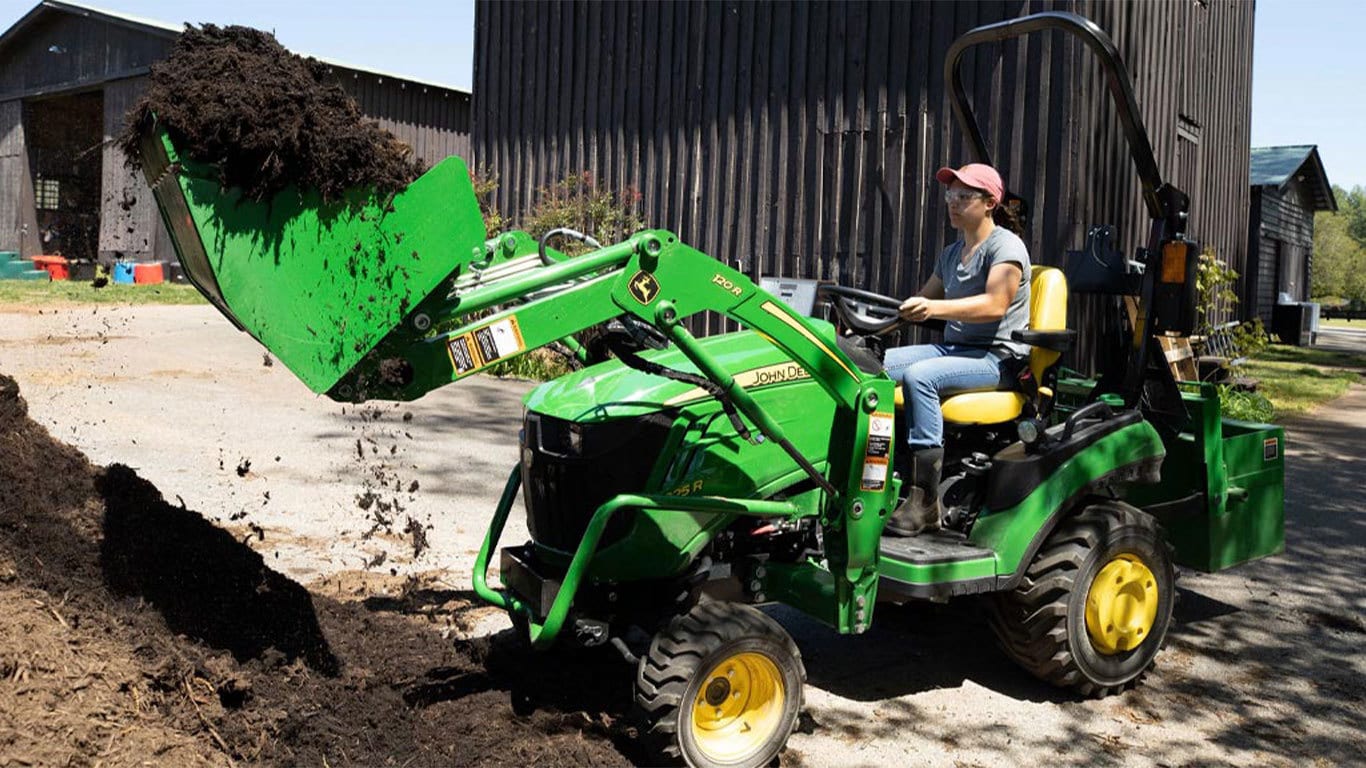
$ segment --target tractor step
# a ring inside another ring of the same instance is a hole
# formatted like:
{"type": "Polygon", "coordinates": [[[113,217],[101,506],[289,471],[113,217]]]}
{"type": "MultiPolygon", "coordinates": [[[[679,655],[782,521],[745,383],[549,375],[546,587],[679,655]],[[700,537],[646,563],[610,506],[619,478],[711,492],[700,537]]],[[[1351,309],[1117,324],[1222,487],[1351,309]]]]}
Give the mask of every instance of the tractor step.
{"type": "Polygon", "coordinates": [[[994,551],[975,545],[962,534],[955,531],[941,530],[927,532],[908,538],[885,536],[881,539],[880,594],[897,601],[905,599],[923,599],[940,600],[952,597],[993,591],[998,588],[994,551]]]}
{"type": "Polygon", "coordinates": [[[926,532],[913,537],[882,536],[880,550],[882,555],[913,565],[933,565],[994,557],[994,551],[974,545],[962,534],[955,531],[939,530],[926,532]]]}

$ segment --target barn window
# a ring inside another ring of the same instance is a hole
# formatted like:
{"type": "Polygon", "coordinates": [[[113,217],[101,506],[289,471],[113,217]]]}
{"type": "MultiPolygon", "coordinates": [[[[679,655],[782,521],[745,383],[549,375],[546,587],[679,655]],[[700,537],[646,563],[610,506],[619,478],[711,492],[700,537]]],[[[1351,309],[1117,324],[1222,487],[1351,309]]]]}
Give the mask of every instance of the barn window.
{"type": "Polygon", "coordinates": [[[59,206],[60,193],[59,182],[55,179],[37,177],[35,181],[35,207],[39,210],[57,210],[59,206]]]}

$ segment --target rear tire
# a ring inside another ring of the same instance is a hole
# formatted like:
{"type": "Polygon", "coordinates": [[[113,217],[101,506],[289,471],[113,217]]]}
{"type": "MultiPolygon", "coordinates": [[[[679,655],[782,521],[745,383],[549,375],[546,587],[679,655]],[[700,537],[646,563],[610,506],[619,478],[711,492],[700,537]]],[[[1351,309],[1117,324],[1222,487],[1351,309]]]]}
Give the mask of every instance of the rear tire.
{"type": "Polygon", "coordinates": [[[655,757],[676,761],[680,758],[694,768],[734,768],[766,765],[780,752],[795,727],[802,704],[805,670],[795,643],[780,624],[751,606],[726,602],[704,602],[675,618],[651,640],[649,651],[638,663],[635,696],[638,713],[643,722],[642,733],[655,757]]]}
{"type": "Polygon", "coordinates": [[[991,624],[1005,653],[1037,678],[1091,697],[1104,697],[1135,684],[1150,667],[1165,642],[1173,608],[1175,573],[1163,534],[1152,516],[1119,501],[1102,501],[1090,505],[1079,514],[1061,522],[1045,542],[1014,591],[992,597],[991,624]]]}

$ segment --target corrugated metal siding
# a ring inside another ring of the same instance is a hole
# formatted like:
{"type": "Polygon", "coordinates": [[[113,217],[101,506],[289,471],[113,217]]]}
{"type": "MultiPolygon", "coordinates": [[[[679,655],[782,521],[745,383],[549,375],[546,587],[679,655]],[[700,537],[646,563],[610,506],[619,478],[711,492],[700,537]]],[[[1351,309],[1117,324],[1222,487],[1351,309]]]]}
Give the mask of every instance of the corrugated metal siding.
{"type": "MultiPolygon", "coordinates": [[[[1160,168],[1193,198],[1191,231],[1239,270],[1245,258],[1253,5],[1229,0],[1159,3],[1013,0],[981,3],[704,3],[478,2],[476,10],[475,133],[473,153],[501,176],[498,204],[510,214],[528,209],[534,189],[573,172],[587,171],[615,186],[640,189],[645,218],[722,260],[741,263],[748,273],[828,278],[899,296],[913,292],[932,269],[932,258],[952,236],[933,169],[967,160],[943,87],[943,53],[956,37],[978,25],[1042,10],[1075,10],[1110,32],[1131,71],[1160,168]],[[1183,114],[1200,139],[1179,151],[1176,133],[1183,114]]],[[[1056,32],[969,52],[964,73],[990,146],[1010,188],[1033,202],[1035,222],[1026,239],[1037,262],[1059,265],[1067,248],[1080,248],[1089,224],[1119,223],[1127,251],[1147,236],[1139,186],[1098,66],[1081,44],[1056,32]]],[[[1076,300],[1071,325],[1087,331],[1101,310],[1097,300],[1076,300]]]]}

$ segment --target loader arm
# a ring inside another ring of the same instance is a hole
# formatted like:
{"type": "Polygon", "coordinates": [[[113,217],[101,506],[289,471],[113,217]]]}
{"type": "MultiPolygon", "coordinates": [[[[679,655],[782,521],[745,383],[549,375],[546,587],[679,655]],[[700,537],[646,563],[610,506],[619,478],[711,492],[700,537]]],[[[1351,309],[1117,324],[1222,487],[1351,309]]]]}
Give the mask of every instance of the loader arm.
{"type": "Polygon", "coordinates": [[[886,375],[862,373],[817,327],[738,272],[661,230],[641,231],[627,240],[572,258],[551,251],[543,258],[535,241],[523,232],[488,240],[463,161],[450,157],[390,200],[357,195],[328,206],[306,191],[288,190],[265,202],[244,200],[232,190],[220,190],[214,170],[180,157],[164,132],[145,137],[144,169],[179,257],[192,281],[233,324],[254,336],[315,391],[341,401],[408,400],[611,319],[628,315],[659,330],[756,431],[749,439],[774,441],[824,493],[819,512],[831,585],[811,582],[811,590],[834,589],[839,607],[833,622],[845,629],[866,626],[864,609],[875,597],[881,522],[896,504],[896,485],[891,476],[894,384],[886,375]],[[824,475],[792,446],[779,424],[687,330],[685,318],[707,310],[729,317],[763,336],[804,369],[833,400],[834,409],[824,475]]]}
{"type": "Polygon", "coordinates": [[[780,445],[828,496],[823,522],[848,546],[838,547],[849,583],[873,579],[881,527],[879,510],[889,511],[896,502],[890,480],[864,481],[869,463],[886,472],[889,446],[877,436],[870,442],[870,428],[891,423],[894,385],[885,375],[863,373],[809,322],[740,273],[660,230],[647,230],[619,243],[573,258],[541,264],[535,241],[521,233],[505,236],[496,247],[506,249],[505,278],[457,283],[454,291],[419,305],[414,321],[398,327],[328,394],[339,399],[363,397],[406,400],[473,374],[493,362],[510,359],[617,316],[630,315],[660,330],[738,409],[759,434],[753,437],[780,445]],[[706,310],[722,314],[761,334],[809,373],[836,403],[829,450],[829,477],[822,476],[792,445],[778,423],[688,331],[682,320],[706,310]],[[385,371],[412,370],[411,382],[386,381],[385,371]],[[422,334],[420,327],[437,328],[455,326],[436,334],[422,334]]]}

